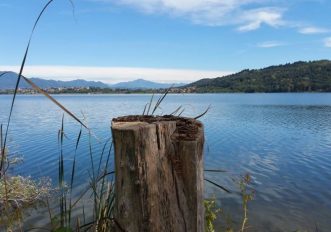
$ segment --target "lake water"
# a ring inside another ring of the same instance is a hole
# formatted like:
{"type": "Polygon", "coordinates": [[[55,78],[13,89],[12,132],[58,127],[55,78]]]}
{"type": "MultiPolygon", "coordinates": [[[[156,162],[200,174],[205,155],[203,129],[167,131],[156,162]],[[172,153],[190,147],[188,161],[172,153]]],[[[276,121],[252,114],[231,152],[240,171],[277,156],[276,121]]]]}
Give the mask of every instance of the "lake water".
{"type": "MultiPolygon", "coordinates": [[[[215,174],[205,173],[206,177],[230,189],[232,194],[225,193],[206,183],[206,197],[216,197],[221,207],[230,214],[234,222],[239,222],[242,212],[237,180],[241,174],[249,173],[253,179],[253,187],[256,191],[255,200],[249,203],[249,223],[251,231],[291,231],[295,230],[314,231],[317,225],[319,231],[331,231],[331,94],[210,94],[168,95],[156,114],[169,114],[181,105],[185,108],[183,116],[195,116],[200,114],[211,104],[211,109],[201,120],[205,126],[206,145],[205,158],[205,167],[209,169],[224,169],[226,173],[215,174]]],[[[14,109],[9,138],[10,152],[24,156],[24,162],[11,171],[24,175],[35,177],[50,176],[56,183],[59,148],[56,136],[61,125],[62,112],[48,100],[41,96],[18,96],[14,109]]],[[[111,135],[110,122],[113,117],[131,114],[141,114],[145,105],[150,99],[151,95],[60,95],[55,97],[68,108],[81,117],[85,117],[89,125],[99,140],[93,139],[93,152],[97,160],[104,141],[108,141],[111,135]]],[[[66,115],[65,120],[65,129],[67,136],[64,145],[67,165],[71,163],[75,141],[80,129],[78,124],[66,115]]],[[[78,166],[79,183],[83,183],[88,176],[87,171],[90,164],[88,153],[88,137],[85,133],[80,144],[78,166]]],[[[5,124],[9,111],[11,96],[3,95],[0,98],[0,123],[5,124]]]]}

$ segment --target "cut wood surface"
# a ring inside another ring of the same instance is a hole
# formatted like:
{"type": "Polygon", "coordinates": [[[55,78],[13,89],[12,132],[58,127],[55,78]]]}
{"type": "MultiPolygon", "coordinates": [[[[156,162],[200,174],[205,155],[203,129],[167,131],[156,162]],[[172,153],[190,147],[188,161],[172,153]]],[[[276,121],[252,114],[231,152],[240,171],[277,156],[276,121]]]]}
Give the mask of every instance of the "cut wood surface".
{"type": "Polygon", "coordinates": [[[202,123],[194,119],[171,116],[126,116],[112,120],[112,129],[115,151],[115,169],[116,175],[115,180],[116,190],[115,217],[122,230],[130,232],[145,231],[171,231],[178,232],[185,231],[200,232],[204,231],[204,215],[203,194],[204,190],[203,175],[203,155],[204,135],[202,123]]]}

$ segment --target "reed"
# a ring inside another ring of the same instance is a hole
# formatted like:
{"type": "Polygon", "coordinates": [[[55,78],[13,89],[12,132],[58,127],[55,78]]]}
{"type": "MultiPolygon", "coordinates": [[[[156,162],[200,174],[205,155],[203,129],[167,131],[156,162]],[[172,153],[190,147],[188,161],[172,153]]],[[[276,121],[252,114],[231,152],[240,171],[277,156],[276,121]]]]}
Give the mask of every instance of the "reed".
{"type": "MultiPolygon", "coordinates": [[[[57,190],[58,194],[56,208],[58,209],[52,210],[51,198],[47,200],[50,222],[52,231],[107,231],[111,231],[115,224],[113,216],[113,208],[115,199],[114,192],[114,184],[111,176],[115,173],[109,170],[111,159],[112,143],[106,141],[103,147],[98,163],[98,168],[95,170],[95,165],[91,139],[91,134],[88,133],[89,142],[88,147],[88,155],[91,161],[91,167],[88,168],[90,178],[86,181],[87,185],[77,196],[72,195],[76,186],[74,185],[76,176],[75,174],[77,162],[76,158],[77,152],[83,132],[81,128],[77,137],[72,165],[64,165],[65,156],[63,147],[66,137],[64,127],[64,117],[62,117],[61,127],[58,134],[59,148],[58,171],[58,186],[57,190]],[[87,207],[93,210],[93,217],[86,217],[84,201],[91,199],[93,203],[87,207]],[[73,217],[73,211],[75,211],[75,215],[73,217]],[[84,206],[80,209],[80,205],[84,206]],[[69,180],[67,184],[66,180],[69,180]],[[106,150],[108,150],[106,155],[106,150]]],[[[30,228],[30,230],[35,230],[41,228],[30,228]]]]}

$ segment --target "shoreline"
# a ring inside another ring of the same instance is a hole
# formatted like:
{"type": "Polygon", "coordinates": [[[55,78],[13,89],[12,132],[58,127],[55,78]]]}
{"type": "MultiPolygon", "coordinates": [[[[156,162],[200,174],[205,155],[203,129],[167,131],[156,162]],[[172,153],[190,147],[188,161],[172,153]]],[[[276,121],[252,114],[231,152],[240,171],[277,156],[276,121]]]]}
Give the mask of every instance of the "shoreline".
{"type": "MultiPolygon", "coordinates": [[[[264,94],[295,94],[331,94],[331,92],[328,92],[316,91],[314,92],[194,92],[184,93],[170,92],[167,94],[172,95],[198,95],[217,94],[245,94],[243,95],[264,94]]],[[[164,92],[129,92],[123,93],[125,92],[104,93],[97,92],[89,93],[66,92],[62,93],[63,92],[59,93],[48,93],[48,94],[56,96],[57,95],[72,95],[81,96],[92,95],[90,96],[97,95],[141,95],[164,94],[164,92]]],[[[24,93],[18,92],[17,95],[28,96],[43,96],[42,94],[38,93],[24,93]]],[[[0,96],[3,95],[12,95],[15,93],[13,92],[1,92],[0,90],[0,96]]]]}

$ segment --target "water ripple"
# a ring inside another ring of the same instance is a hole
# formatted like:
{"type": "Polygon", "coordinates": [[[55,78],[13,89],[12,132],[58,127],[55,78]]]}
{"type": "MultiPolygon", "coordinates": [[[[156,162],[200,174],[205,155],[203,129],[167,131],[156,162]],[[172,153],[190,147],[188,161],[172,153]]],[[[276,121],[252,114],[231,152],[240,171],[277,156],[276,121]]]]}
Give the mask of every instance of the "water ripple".
{"type": "MultiPolygon", "coordinates": [[[[256,190],[256,199],[250,203],[250,222],[254,231],[267,231],[314,230],[317,223],[321,231],[330,231],[331,225],[331,94],[213,94],[201,95],[193,94],[191,95],[170,95],[165,101],[158,113],[171,113],[181,104],[185,109],[184,115],[189,116],[199,115],[210,103],[212,108],[201,120],[205,125],[206,144],[205,155],[205,164],[206,168],[223,169],[228,172],[220,174],[206,173],[207,177],[232,190],[234,194],[225,194],[206,183],[206,195],[211,196],[215,195],[220,199],[225,210],[235,215],[234,220],[240,221],[241,210],[238,184],[239,174],[250,173],[253,179],[253,186],[256,190]]],[[[53,178],[56,184],[57,163],[59,155],[59,147],[57,139],[57,133],[61,125],[62,112],[41,96],[18,96],[14,111],[9,143],[10,152],[24,155],[24,163],[14,168],[13,171],[27,175],[38,177],[47,175],[53,178]]],[[[104,141],[110,137],[110,120],[114,117],[130,114],[140,114],[151,95],[129,95],[63,96],[59,95],[55,97],[80,117],[83,113],[94,132],[104,141]]],[[[65,165],[70,167],[74,153],[74,146],[80,127],[76,122],[65,116],[65,131],[68,137],[64,142],[65,165]]],[[[88,177],[87,170],[90,166],[88,143],[88,135],[84,133],[77,155],[77,167],[78,184],[82,184],[88,177]]],[[[0,124],[5,124],[11,96],[0,96],[0,124]]],[[[102,145],[93,140],[93,155],[96,161],[100,156],[102,145]]]]}

